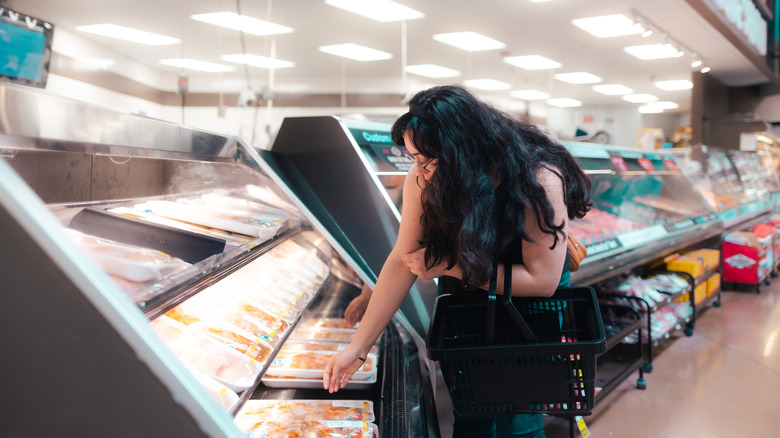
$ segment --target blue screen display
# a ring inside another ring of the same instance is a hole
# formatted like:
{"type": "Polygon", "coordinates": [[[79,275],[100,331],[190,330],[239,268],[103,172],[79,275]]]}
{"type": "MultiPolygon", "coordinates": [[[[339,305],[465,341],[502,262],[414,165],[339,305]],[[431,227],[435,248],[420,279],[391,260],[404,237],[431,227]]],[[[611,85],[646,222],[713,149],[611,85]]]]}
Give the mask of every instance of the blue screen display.
{"type": "Polygon", "coordinates": [[[47,23],[45,28],[41,21],[19,14],[11,13],[10,16],[4,13],[0,18],[0,79],[9,80],[35,86],[44,86],[47,78],[51,43],[51,30],[52,26],[47,23]]]}

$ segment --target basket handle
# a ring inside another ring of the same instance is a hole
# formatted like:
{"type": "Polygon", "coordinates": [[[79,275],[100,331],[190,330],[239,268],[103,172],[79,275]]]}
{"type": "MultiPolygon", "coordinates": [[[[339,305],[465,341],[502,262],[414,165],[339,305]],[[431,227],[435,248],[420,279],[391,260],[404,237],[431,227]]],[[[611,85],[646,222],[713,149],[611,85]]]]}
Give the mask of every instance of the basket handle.
{"type": "MultiPolygon", "coordinates": [[[[503,303],[508,312],[515,322],[522,333],[528,341],[535,343],[539,342],[522,316],[512,302],[511,297],[512,272],[510,264],[505,264],[504,274],[503,303]]],[[[487,342],[494,342],[495,333],[495,316],[497,275],[498,265],[494,264],[493,272],[491,277],[489,293],[488,296],[486,338],[487,342]]]]}

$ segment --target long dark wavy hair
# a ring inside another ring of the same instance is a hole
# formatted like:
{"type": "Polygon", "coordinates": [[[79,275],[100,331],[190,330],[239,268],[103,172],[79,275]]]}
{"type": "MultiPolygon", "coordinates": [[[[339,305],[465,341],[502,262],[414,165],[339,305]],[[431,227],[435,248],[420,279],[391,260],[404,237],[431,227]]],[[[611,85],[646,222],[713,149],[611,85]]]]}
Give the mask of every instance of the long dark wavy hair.
{"type": "Polygon", "coordinates": [[[489,281],[494,260],[515,252],[522,239],[532,241],[525,230],[526,208],[530,209],[543,232],[555,236],[551,250],[566,237],[563,232],[564,223],[555,223],[553,208],[536,176],[536,171],[543,165],[562,178],[569,219],[582,218],[591,209],[590,180],[567,150],[559,143],[551,139],[535,126],[521,121],[480,100],[459,85],[437,86],[417,93],[410,101],[411,111],[398,118],[392,128],[392,138],[397,145],[404,146],[404,133],[409,131],[412,142],[422,157],[437,160],[435,171],[422,192],[423,213],[421,219],[425,250],[425,263],[429,268],[444,261],[450,269],[458,263],[465,284],[482,285],[489,281]]]}

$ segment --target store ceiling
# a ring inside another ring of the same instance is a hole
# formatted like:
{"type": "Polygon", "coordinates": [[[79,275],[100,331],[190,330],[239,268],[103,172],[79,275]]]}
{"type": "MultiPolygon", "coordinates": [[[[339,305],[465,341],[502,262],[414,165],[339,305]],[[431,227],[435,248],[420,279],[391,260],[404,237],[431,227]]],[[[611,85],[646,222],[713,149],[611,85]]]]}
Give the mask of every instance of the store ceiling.
{"type": "MultiPolygon", "coordinates": [[[[647,38],[637,35],[599,39],[572,25],[572,19],[621,13],[631,18],[635,10],[668,33],[670,37],[702,55],[712,69],[711,74],[728,85],[750,85],[766,81],[759,71],[683,0],[559,0],[537,3],[526,0],[396,0],[425,14],[425,18],[406,22],[407,65],[431,63],[461,71],[461,77],[436,80],[408,74],[405,88],[402,70],[402,24],[398,22],[382,23],[327,5],[324,0],[240,0],[241,13],[294,28],[294,33],[275,36],[276,57],[296,63],[293,68],[276,70],[273,90],[280,93],[399,92],[413,92],[430,85],[456,82],[468,79],[489,78],[510,83],[512,90],[535,89],[548,92],[554,97],[570,97],[581,101],[587,106],[639,106],[592,91],[592,85],[571,85],[552,78],[552,71],[527,71],[502,62],[505,56],[539,54],[564,64],[557,72],[586,71],[604,78],[604,84],[620,83],[639,93],[649,93],[680,104],[679,112],[690,109],[690,90],[664,91],[654,86],[653,81],[692,78],[691,55],[664,60],[642,61],[624,52],[622,47],[664,42],[659,31],[647,38]],[[505,49],[468,53],[434,40],[432,34],[471,30],[506,43],[505,49]],[[318,46],[351,42],[392,53],[393,59],[370,62],[351,61],[318,51],[318,46]]],[[[23,13],[50,21],[58,27],[162,72],[169,72],[172,90],[179,69],[158,64],[159,59],[184,57],[222,63],[221,54],[242,53],[239,33],[190,19],[191,14],[236,10],[237,3],[233,0],[12,0],[10,6],[23,13]],[[110,23],[180,38],[181,44],[151,47],[88,34],[74,29],[79,25],[110,23]]],[[[188,73],[191,91],[212,92],[236,92],[246,87],[244,68],[239,66],[233,73],[188,73]]],[[[272,38],[245,34],[247,53],[269,56],[272,38]]],[[[254,91],[269,83],[269,70],[249,67],[249,75],[254,91]]],[[[511,101],[508,90],[477,93],[511,101]]]]}

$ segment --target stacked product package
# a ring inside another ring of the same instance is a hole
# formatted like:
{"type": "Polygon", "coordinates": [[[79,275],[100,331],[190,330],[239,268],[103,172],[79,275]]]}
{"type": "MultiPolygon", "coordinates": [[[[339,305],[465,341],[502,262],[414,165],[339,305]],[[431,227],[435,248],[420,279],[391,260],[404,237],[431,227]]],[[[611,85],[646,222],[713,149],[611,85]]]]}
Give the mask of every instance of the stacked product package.
{"type": "MultiPolygon", "coordinates": [[[[322,382],[325,366],[336,353],[347,347],[356,330],[356,326],[351,326],[342,318],[327,318],[308,318],[299,323],[275,358],[262,379],[264,385],[277,388],[322,388],[322,382]]],[[[369,352],[362,367],[356,371],[344,389],[365,389],[377,381],[378,347],[374,346],[369,352]]]]}
{"type": "MultiPolygon", "coordinates": [[[[692,312],[689,302],[670,302],[670,296],[685,290],[689,287],[688,281],[678,276],[671,274],[662,274],[649,278],[644,278],[632,276],[616,286],[607,286],[603,291],[604,301],[634,309],[646,318],[647,312],[651,310],[650,319],[650,329],[651,339],[656,340],[666,337],[674,329],[679,329],[679,320],[688,318],[692,312]],[[640,298],[642,301],[628,297],[640,298]]],[[[639,342],[635,333],[625,338],[625,342],[631,343],[639,342]]],[[[605,318],[605,324],[609,324],[610,313],[608,311],[605,318]]],[[[648,339],[645,330],[641,342],[646,343],[648,339]]]]}
{"type": "Polygon", "coordinates": [[[247,438],[256,438],[277,436],[281,437],[366,438],[378,438],[378,427],[374,424],[375,418],[372,401],[363,400],[249,400],[236,416],[235,423],[247,438]]]}
{"type": "Polygon", "coordinates": [[[236,393],[240,393],[252,387],[284,336],[328,276],[328,266],[317,257],[315,248],[305,248],[292,241],[286,242],[161,316],[152,321],[152,326],[180,360],[236,393]]]}

